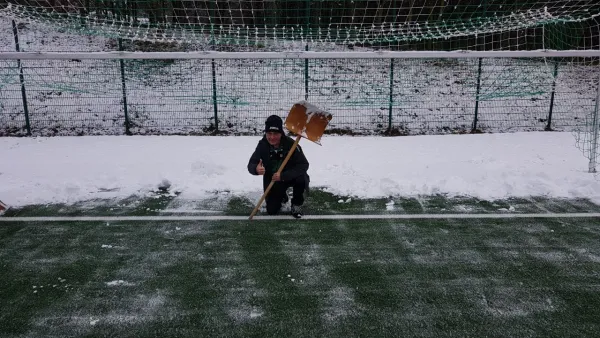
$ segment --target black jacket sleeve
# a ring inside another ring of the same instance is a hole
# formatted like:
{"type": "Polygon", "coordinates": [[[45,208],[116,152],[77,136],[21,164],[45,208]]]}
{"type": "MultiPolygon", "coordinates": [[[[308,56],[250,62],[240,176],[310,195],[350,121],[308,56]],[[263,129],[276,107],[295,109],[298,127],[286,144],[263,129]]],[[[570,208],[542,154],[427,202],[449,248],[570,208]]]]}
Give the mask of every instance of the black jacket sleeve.
{"type": "Polygon", "coordinates": [[[248,163],[248,170],[250,174],[254,175],[258,175],[256,168],[261,158],[260,157],[260,143],[256,148],[250,159],[248,163]]]}
{"type": "Polygon", "coordinates": [[[305,174],[308,170],[309,164],[299,144],[296,149],[293,153],[288,163],[284,169],[281,174],[281,180],[286,181],[292,180],[296,178],[305,174]]]}

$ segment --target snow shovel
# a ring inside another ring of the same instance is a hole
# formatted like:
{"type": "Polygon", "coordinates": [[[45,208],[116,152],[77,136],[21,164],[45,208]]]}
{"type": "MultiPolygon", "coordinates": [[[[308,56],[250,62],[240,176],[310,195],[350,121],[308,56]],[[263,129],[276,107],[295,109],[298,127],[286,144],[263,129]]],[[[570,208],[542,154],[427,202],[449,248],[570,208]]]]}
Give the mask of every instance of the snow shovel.
{"type": "MultiPolygon", "coordinates": [[[[320,140],[329,122],[332,118],[332,115],[305,101],[301,101],[293,105],[286,119],[285,124],[286,128],[291,132],[297,135],[294,143],[277,172],[280,175],[295,150],[301,138],[303,137],[320,145],[320,140]]],[[[249,217],[250,221],[258,211],[275,182],[272,180],[249,217]]]]}
{"type": "Polygon", "coordinates": [[[9,206],[4,203],[1,200],[0,203],[0,216],[4,214],[9,208],[9,206]]]}

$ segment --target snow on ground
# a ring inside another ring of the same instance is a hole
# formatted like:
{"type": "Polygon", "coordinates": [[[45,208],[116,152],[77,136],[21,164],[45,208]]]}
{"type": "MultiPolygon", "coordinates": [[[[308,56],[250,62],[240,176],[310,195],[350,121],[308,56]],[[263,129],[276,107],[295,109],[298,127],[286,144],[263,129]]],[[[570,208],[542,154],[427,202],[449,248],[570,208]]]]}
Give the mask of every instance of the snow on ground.
{"type": "MultiPolygon", "coordinates": [[[[600,202],[600,180],[587,172],[588,161],[575,146],[575,139],[571,133],[531,132],[527,133],[393,137],[367,137],[325,136],[320,146],[303,139],[301,144],[310,163],[311,185],[339,195],[363,198],[441,194],[471,196],[486,199],[533,196],[566,197],[586,197],[600,202]]],[[[0,138],[0,200],[15,206],[37,203],[63,202],[68,203],[96,198],[121,198],[154,190],[166,180],[170,182],[172,191],[182,191],[181,198],[200,199],[221,190],[239,194],[261,192],[261,178],[249,174],[246,168],[247,162],[260,137],[244,136],[211,137],[169,136],[88,136],[82,137],[24,138],[0,138]]]]}

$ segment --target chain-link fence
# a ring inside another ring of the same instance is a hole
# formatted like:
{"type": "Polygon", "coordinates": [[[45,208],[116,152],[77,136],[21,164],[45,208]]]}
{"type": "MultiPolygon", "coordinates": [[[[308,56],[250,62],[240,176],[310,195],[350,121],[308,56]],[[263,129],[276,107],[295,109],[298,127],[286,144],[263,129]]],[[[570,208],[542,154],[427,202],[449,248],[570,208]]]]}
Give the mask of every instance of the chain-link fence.
{"type": "Polygon", "coordinates": [[[399,135],[547,130],[575,130],[583,125],[594,109],[599,68],[594,59],[508,58],[409,59],[202,59],[74,59],[0,60],[0,135],[15,135],[166,134],[259,134],[267,115],[276,114],[285,117],[293,103],[305,99],[331,112],[335,116],[327,131],[339,133],[399,135]]]}

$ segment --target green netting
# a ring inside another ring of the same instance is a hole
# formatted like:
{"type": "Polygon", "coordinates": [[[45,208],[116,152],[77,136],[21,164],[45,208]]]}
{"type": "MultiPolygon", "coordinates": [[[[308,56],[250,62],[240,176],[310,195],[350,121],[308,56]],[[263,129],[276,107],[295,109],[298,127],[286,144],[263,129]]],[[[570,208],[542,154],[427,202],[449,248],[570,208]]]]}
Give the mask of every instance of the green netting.
{"type": "Polygon", "coordinates": [[[6,6],[0,10],[0,15],[24,21],[39,22],[81,33],[144,41],[189,43],[203,49],[250,48],[254,49],[317,50],[327,48],[352,48],[360,46],[384,48],[434,50],[468,49],[487,50],[514,49],[586,49],[598,47],[598,17],[600,13],[600,3],[595,0],[536,1],[488,0],[481,1],[435,0],[271,0],[230,1],[226,0],[197,1],[141,0],[137,1],[113,0],[59,0],[50,2],[38,0],[8,0],[6,6]]]}
{"type": "Polygon", "coordinates": [[[589,159],[589,172],[596,173],[598,172],[598,166],[600,163],[600,149],[599,145],[600,139],[600,102],[598,102],[600,98],[600,75],[598,81],[596,101],[594,99],[594,107],[585,117],[585,123],[582,128],[577,128],[575,135],[577,146],[583,153],[585,157],[589,159]]]}
{"type": "Polygon", "coordinates": [[[508,97],[520,98],[523,97],[533,97],[546,94],[552,89],[546,85],[553,82],[553,74],[552,65],[548,65],[547,61],[542,59],[535,61],[524,59],[496,59],[491,63],[482,63],[480,70],[481,73],[480,80],[483,84],[479,93],[479,100],[483,101],[497,98],[508,97]]]}

